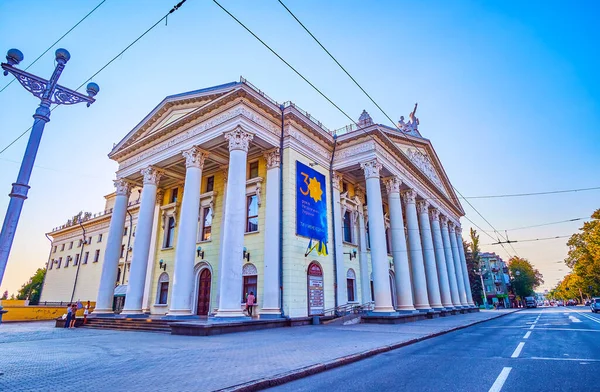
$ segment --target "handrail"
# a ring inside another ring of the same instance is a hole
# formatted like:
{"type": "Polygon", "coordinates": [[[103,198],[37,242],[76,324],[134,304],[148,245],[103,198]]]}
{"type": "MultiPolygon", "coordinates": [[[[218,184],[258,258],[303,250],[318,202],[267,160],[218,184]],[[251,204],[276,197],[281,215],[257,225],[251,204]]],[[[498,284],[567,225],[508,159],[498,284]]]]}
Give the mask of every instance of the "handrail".
{"type": "Polygon", "coordinates": [[[374,302],[373,301],[362,304],[348,303],[336,307],[324,310],[323,313],[324,317],[329,315],[337,317],[341,317],[351,313],[358,314],[373,310],[374,306],[374,302]]]}

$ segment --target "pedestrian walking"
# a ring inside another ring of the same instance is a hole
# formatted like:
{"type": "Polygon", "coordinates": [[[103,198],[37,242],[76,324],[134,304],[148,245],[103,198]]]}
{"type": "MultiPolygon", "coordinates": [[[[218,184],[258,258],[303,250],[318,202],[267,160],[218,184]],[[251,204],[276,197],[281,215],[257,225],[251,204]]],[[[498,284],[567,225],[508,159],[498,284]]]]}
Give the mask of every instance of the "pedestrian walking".
{"type": "Polygon", "coordinates": [[[248,310],[248,314],[251,318],[253,315],[252,310],[255,303],[255,297],[253,292],[251,291],[246,300],[246,305],[248,310]]]}
{"type": "Polygon", "coordinates": [[[71,315],[72,309],[71,304],[70,302],[67,306],[67,311],[64,328],[69,328],[71,320],[71,315]]]}
{"type": "Polygon", "coordinates": [[[75,328],[76,319],[77,305],[78,304],[72,304],[71,309],[72,309],[71,313],[72,313],[71,317],[70,326],[69,328],[75,328]]]}
{"type": "Polygon", "coordinates": [[[89,313],[90,307],[90,301],[87,301],[87,303],[85,307],[84,308],[84,325],[87,324],[87,317],[89,313]]]}

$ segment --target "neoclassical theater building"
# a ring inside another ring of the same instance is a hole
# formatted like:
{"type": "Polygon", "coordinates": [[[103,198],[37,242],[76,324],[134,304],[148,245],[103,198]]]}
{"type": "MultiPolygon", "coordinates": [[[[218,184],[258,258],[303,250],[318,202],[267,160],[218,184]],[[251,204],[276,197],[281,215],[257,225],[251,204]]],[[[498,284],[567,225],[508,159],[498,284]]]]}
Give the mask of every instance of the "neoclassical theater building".
{"type": "Polygon", "coordinates": [[[167,97],[118,143],[108,155],[119,164],[110,206],[101,265],[96,276],[97,303],[95,313],[114,313],[115,286],[126,293],[122,313],[127,315],[146,314],[174,316],[210,315],[219,318],[243,316],[245,299],[251,291],[256,296],[258,317],[307,317],[349,303],[363,304],[374,302],[373,312],[383,314],[473,307],[459,220],[465,214],[430,141],[421,135],[414,110],[406,123],[403,117],[395,128],[375,123],[365,111],[356,123],[333,132],[293,103],[278,104],[245,80],[240,81],[167,97]],[[134,209],[135,221],[127,280],[118,282],[130,211],[134,209]]]}

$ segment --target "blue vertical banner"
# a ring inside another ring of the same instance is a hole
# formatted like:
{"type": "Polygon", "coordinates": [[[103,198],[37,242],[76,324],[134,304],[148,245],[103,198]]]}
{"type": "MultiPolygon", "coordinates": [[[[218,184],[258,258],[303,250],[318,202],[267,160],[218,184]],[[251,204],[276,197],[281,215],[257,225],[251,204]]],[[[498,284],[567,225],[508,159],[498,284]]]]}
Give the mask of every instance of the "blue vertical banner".
{"type": "Polygon", "coordinates": [[[326,185],[325,176],[308,166],[296,160],[296,234],[310,238],[309,249],[311,250],[316,248],[318,254],[323,256],[327,255],[327,248],[326,244],[328,239],[327,220],[326,185]]]}

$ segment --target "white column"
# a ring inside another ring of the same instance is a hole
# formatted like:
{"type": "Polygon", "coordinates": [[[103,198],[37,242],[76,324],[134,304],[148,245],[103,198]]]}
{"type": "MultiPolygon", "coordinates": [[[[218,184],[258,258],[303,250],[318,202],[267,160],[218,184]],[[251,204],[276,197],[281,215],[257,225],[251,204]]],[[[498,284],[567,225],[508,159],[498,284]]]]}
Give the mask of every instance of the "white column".
{"type": "Polygon", "coordinates": [[[194,286],[194,267],[200,202],[202,171],[207,154],[197,147],[181,152],[186,161],[186,174],[180,214],[178,234],[175,249],[174,270],[171,299],[168,315],[173,316],[192,315],[192,294],[194,286]]]}
{"type": "MultiPolygon", "coordinates": [[[[457,226],[456,229],[457,244],[459,253],[459,256],[461,260],[461,265],[468,305],[474,307],[475,305],[472,298],[472,293],[469,278],[468,272],[461,233],[463,229],[459,226],[457,226]]],[[[504,279],[503,273],[501,278],[504,279]]]]}
{"type": "Polygon", "coordinates": [[[95,311],[94,314],[113,313],[113,309],[114,291],[116,283],[118,266],[127,208],[130,191],[130,185],[124,179],[119,179],[114,182],[116,189],[116,195],[110,223],[103,263],[95,311]]]}
{"type": "Polygon", "coordinates": [[[460,304],[464,307],[468,307],[468,300],[467,302],[465,287],[462,272],[461,262],[458,249],[455,232],[455,224],[450,221],[448,225],[449,229],[449,234],[452,252],[457,283],[458,287],[459,298],[460,304]]]}
{"type": "Polygon", "coordinates": [[[342,176],[338,173],[334,172],[332,180],[333,188],[333,195],[332,195],[334,203],[333,214],[333,222],[335,229],[334,245],[336,250],[335,254],[336,278],[337,282],[336,291],[337,302],[338,306],[346,304],[348,302],[347,298],[346,283],[346,271],[344,262],[343,245],[343,229],[340,198],[340,184],[342,180],[342,176]]]}
{"type": "Polygon", "coordinates": [[[403,311],[414,311],[412,286],[404,226],[402,207],[400,199],[400,190],[401,180],[395,177],[386,179],[385,183],[388,196],[388,203],[390,215],[391,235],[391,243],[395,274],[397,301],[397,309],[403,311]]]}
{"type": "MultiPolygon", "coordinates": [[[[223,175],[223,180],[224,184],[223,189],[223,195],[222,204],[220,228],[219,243],[219,255],[217,275],[217,282],[221,282],[222,266],[221,262],[222,258],[220,256],[223,252],[224,244],[223,240],[224,234],[225,211],[227,194],[228,168],[229,167],[221,168],[223,175]]],[[[216,290],[216,303],[218,304],[220,300],[220,290],[216,290]]]]}
{"type": "Polygon", "coordinates": [[[452,301],[450,285],[443,242],[439,219],[440,215],[439,210],[433,208],[430,210],[431,214],[431,225],[433,236],[433,243],[440,286],[442,305],[447,309],[452,309],[454,306],[452,301]]]}
{"type": "Polygon", "coordinates": [[[154,220],[154,215],[158,182],[161,176],[161,172],[152,167],[147,167],[141,171],[143,178],[143,186],[136,230],[136,236],[134,241],[133,254],[130,270],[129,281],[126,294],[125,303],[122,313],[126,315],[129,314],[142,314],[142,305],[145,279],[148,263],[147,259],[149,254],[151,234],[154,220]]]}
{"type": "Polygon", "coordinates": [[[266,187],[266,194],[264,248],[264,285],[262,298],[263,302],[260,315],[281,316],[280,299],[280,265],[279,261],[280,253],[280,152],[278,148],[264,154],[267,162],[266,187]]]}
{"type": "Polygon", "coordinates": [[[385,228],[380,180],[380,172],[382,165],[376,160],[371,161],[360,164],[365,173],[367,195],[369,208],[369,219],[371,254],[375,302],[374,312],[394,312],[395,310],[392,303],[390,281],[389,280],[389,266],[385,234],[385,228]]]}
{"type": "Polygon", "coordinates": [[[422,200],[417,203],[419,216],[421,240],[423,251],[427,284],[427,289],[430,306],[435,310],[442,310],[443,308],[441,300],[440,287],[436,264],[435,254],[433,244],[433,240],[429,216],[429,202],[422,200]]]}
{"type": "Polygon", "coordinates": [[[457,276],[455,270],[453,255],[451,247],[450,237],[449,233],[448,220],[446,216],[441,216],[440,219],[441,223],[441,227],[442,237],[447,269],[450,286],[452,302],[455,308],[462,308],[458,289],[457,276]]]}
{"type": "Polygon", "coordinates": [[[416,192],[411,189],[403,192],[403,197],[406,210],[406,214],[409,250],[411,266],[414,297],[414,305],[417,310],[427,310],[431,309],[429,302],[423,256],[420,233],[418,222],[416,206],[416,192]]]}
{"type": "Polygon", "coordinates": [[[370,280],[370,276],[368,266],[367,241],[364,208],[364,189],[357,187],[355,193],[360,203],[357,207],[358,209],[358,231],[359,235],[358,239],[359,245],[359,255],[358,253],[360,271],[359,271],[361,290],[361,302],[364,304],[373,301],[371,297],[370,280]]]}
{"type": "Polygon", "coordinates": [[[219,272],[220,278],[219,288],[220,292],[218,310],[215,317],[244,317],[241,306],[242,280],[242,262],[246,216],[246,179],[247,157],[249,144],[253,139],[253,135],[239,127],[234,130],[225,134],[225,138],[228,140],[230,154],[229,161],[224,223],[223,228],[223,246],[220,258],[221,271],[219,272]]]}
{"type": "Polygon", "coordinates": [[[157,244],[157,237],[159,224],[156,219],[159,215],[160,208],[163,198],[163,191],[159,189],[157,193],[154,215],[154,219],[150,243],[150,248],[148,257],[148,261],[143,298],[143,309],[144,313],[150,313],[150,308],[153,303],[150,295],[151,291],[154,272],[154,266],[157,244]]]}

